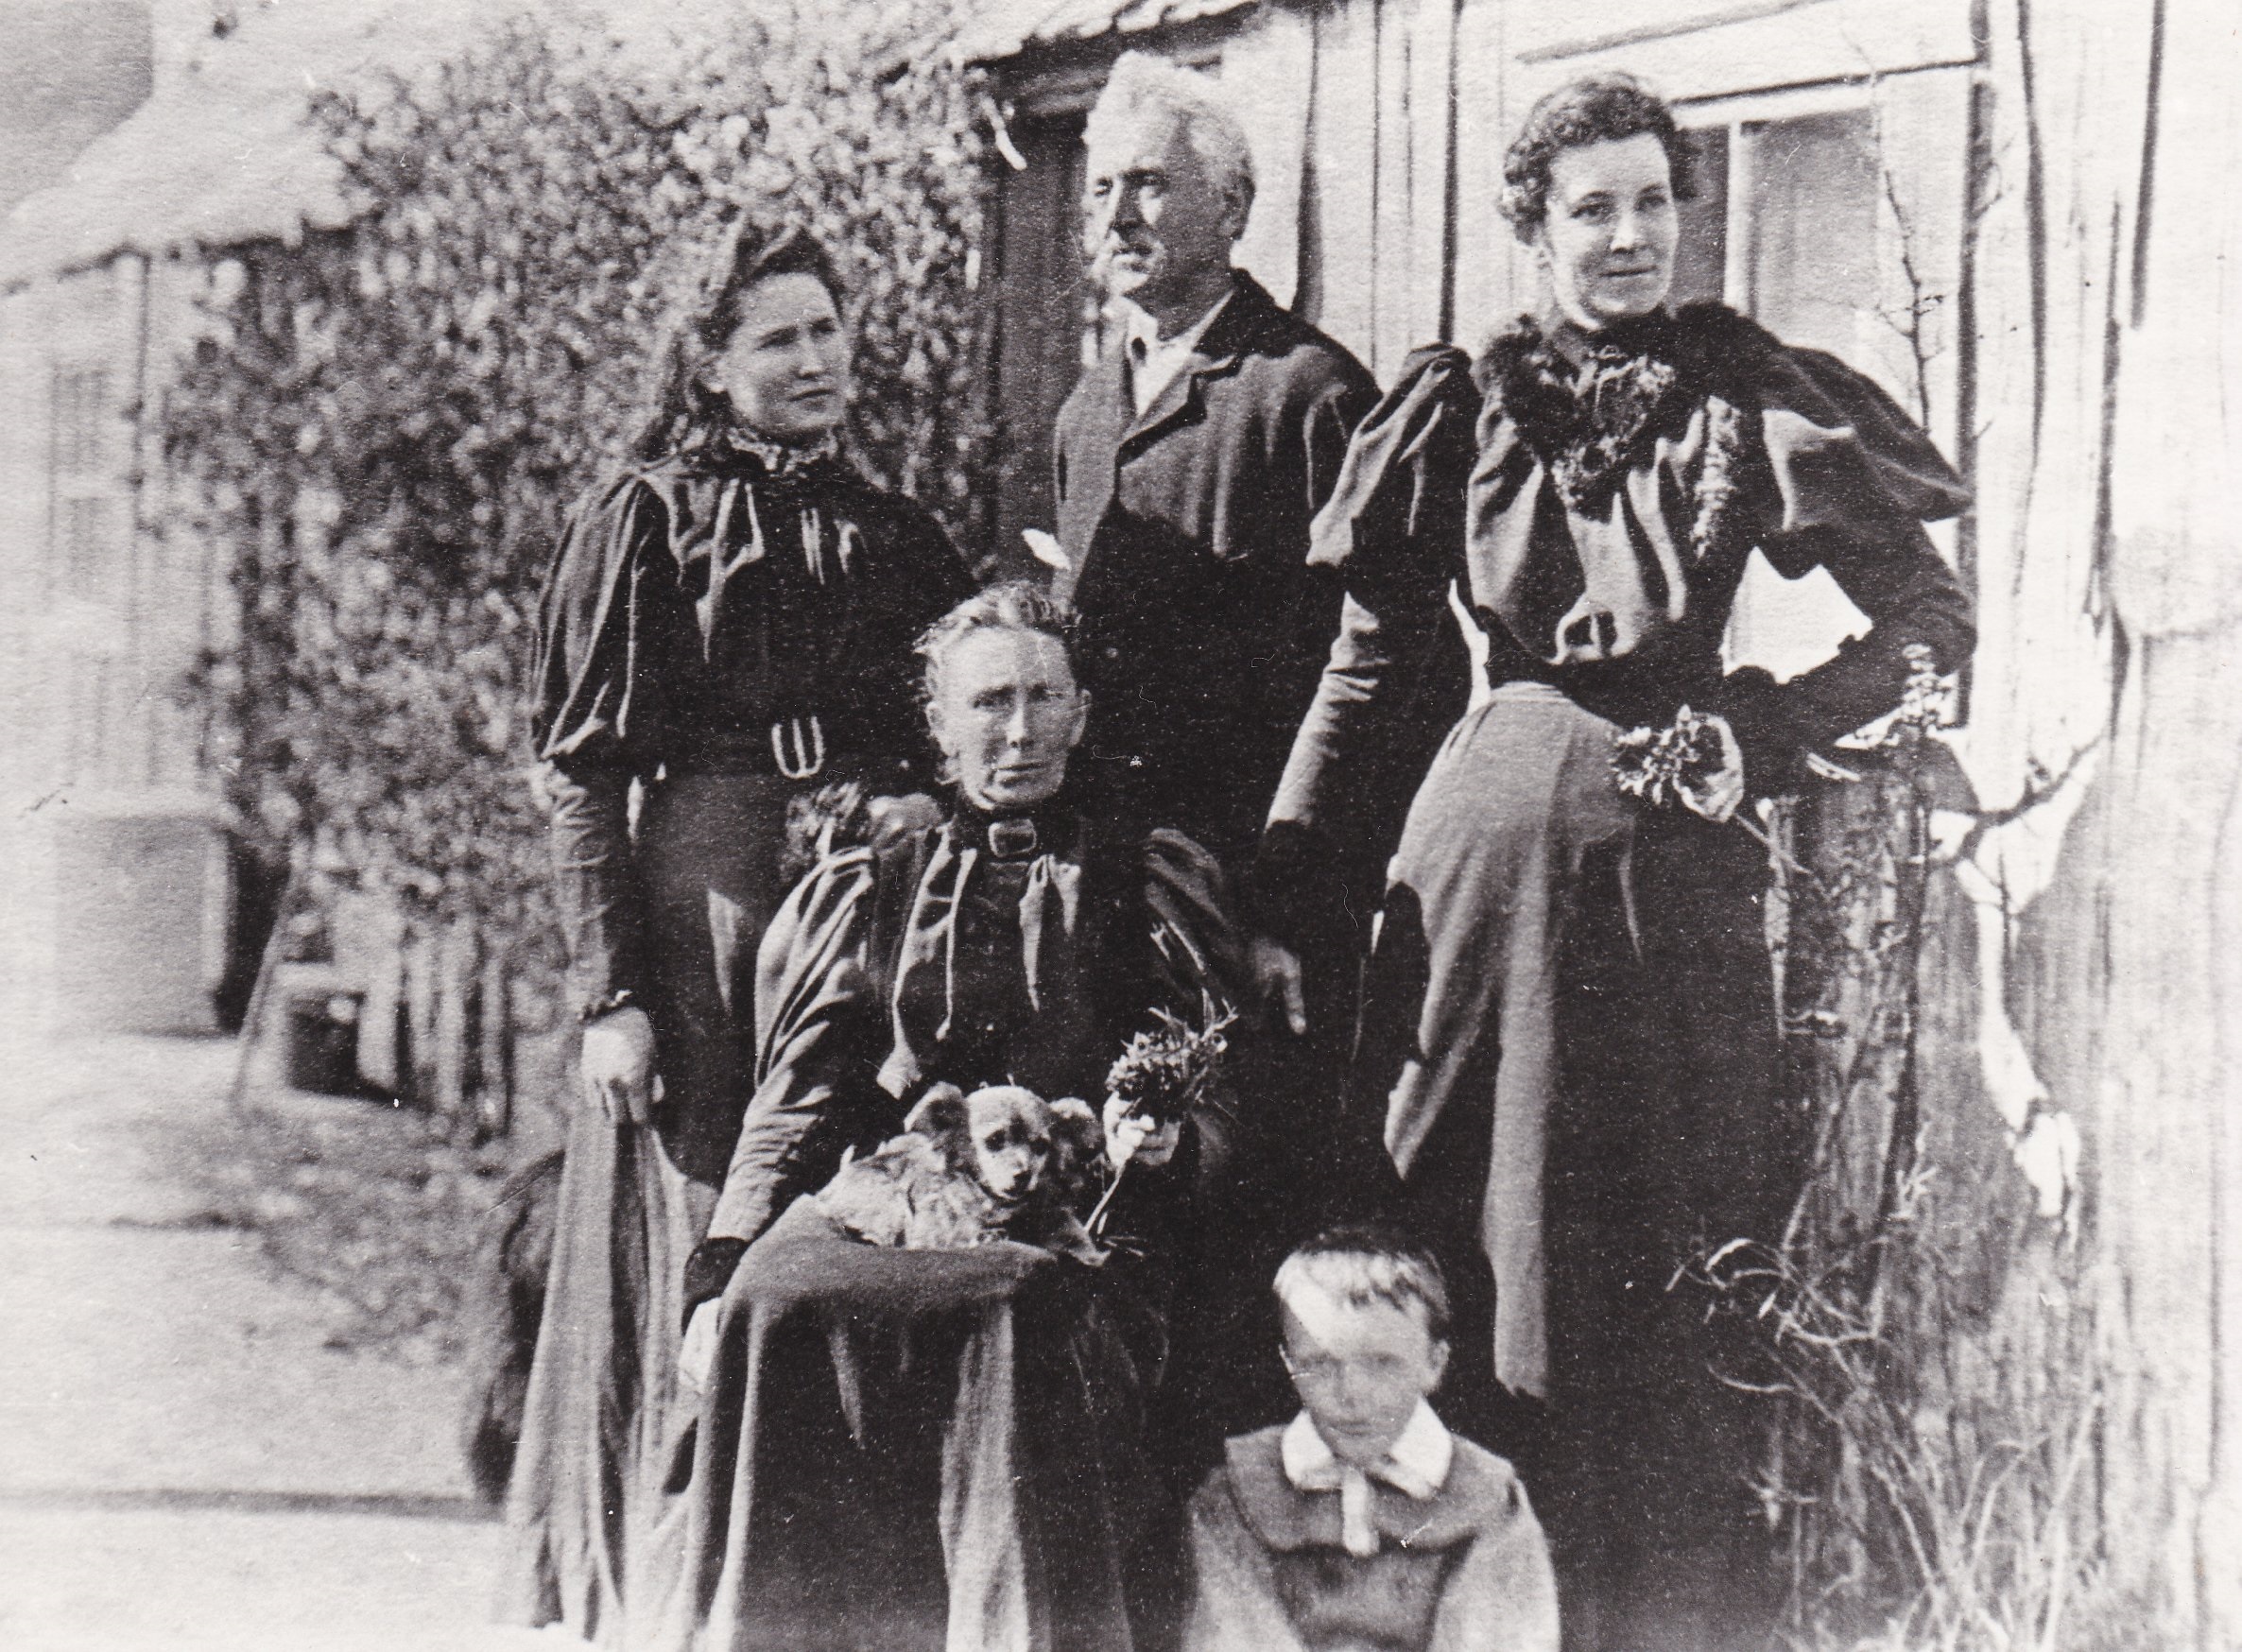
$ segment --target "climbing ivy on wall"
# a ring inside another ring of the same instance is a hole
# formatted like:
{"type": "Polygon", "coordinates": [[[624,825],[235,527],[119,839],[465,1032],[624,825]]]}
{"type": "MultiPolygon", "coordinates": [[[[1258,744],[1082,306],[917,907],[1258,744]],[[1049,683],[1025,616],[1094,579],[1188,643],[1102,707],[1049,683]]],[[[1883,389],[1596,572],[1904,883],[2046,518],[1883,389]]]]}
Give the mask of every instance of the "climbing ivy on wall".
{"type": "Polygon", "coordinates": [[[319,96],[309,113],[357,212],[348,228],[235,250],[215,271],[207,333],[164,399],[164,451],[205,535],[229,560],[239,634],[203,663],[195,684],[239,819],[265,852],[395,898],[414,924],[474,926],[489,946],[549,964],[541,813],[529,783],[524,697],[538,585],[565,506],[613,463],[670,306],[688,288],[724,223],[738,212],[803,222],[840,254],[859,344],[850,446],[870,475],[930,505],[969,548],[978,544],[982,454],[974,296],[984,188],[971,77],[952,65],[848,38],[850,8],[832,8],[823,40],[782,37],[748,19],[725,38],[648,50],[518,21],[437,71],[319,96]]]}

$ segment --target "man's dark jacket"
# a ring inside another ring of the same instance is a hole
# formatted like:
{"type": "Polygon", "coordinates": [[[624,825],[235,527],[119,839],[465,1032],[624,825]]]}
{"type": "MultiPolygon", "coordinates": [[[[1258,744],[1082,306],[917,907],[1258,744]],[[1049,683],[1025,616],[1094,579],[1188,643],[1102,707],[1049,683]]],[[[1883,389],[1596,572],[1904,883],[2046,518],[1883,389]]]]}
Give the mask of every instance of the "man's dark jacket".
{"type": "Polygon", "coordinates": [[[1353,428],[1376,399],[1372,378],[1342,347],[1280,307],[1250,276],[1236,272],[1233,295],[1181,370],[1140,418],[1133,412],[1119,349],[1109,351],[1079,381],[1058,416],[1055,447],[1059,538],[1072,567],[1057,583],[1078,606],[1093,713],[1081,761],[1112,803],[1197,837],[1235,871],[1250,856],[1337,628],[1339,589],[1305,564],[1311,519],[1332,491],[1353,428]]]}

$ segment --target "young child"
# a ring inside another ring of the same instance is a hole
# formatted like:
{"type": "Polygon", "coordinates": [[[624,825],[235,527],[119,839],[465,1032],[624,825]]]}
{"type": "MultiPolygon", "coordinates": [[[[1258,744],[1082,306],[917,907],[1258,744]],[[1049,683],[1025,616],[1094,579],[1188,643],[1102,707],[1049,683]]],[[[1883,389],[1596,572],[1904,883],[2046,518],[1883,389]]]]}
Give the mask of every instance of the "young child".
{"type": "Polygon", "coordinates": [[[1334,1228],[1292,1252],[1276,1274],[1285,1361],[1304,1408],[1290,1423],[1237,1437],[1190,1506],[1190,1555],[1194,1575],[1186,1652],[1556,1652],[1560,1638],[1555,1584],[1544,1536],[1509,1464],[1444,1428],[1425,1399],[1439,1385],[1448,1357],[1446,1289],[1433,1258],[1400,1235],[1373,1226],[1334,1228]]]}

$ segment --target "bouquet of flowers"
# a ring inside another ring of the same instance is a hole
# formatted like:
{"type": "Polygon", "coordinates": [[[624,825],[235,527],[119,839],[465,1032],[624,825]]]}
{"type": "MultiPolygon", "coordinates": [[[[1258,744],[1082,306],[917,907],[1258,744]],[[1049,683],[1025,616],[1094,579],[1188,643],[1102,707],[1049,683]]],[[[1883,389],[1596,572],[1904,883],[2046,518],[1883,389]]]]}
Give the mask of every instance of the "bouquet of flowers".
{"type": "Polygon", "coordinates": [[[1156,1011],[1157,1026],[1134,1035],[1108,1073],[1107,1091],[1128,1104],[1128,1113],[1162,1124],[1187,1113],[1206,1093],[1228,1046],[1224,1032],[1235,1016],[1226,1012],[1198,1030],[1164,1009],[1156,1011]]]}
{"type": "MultiPolygon", "coordinates": [[[[1225,1031],[1234,1019],[1234,1012],[1217,1013],[1210,1003],[1205,1025],[1197,1028],[1164,1009],[1155,1010],[1156,1026],[1133,1035],[1107,1075],[1107,1091],[1125,1104],[1123,1116],[1147,1119],[1156,1127],[1183,1117],[1208,1097],[1228,1047],[1225,1031]]],[[[1124,1163],[1085,1224],[1094,1235],[1100,1232],[1106,1212],[1128,1166],[1124,1163]]]]}
{"type": "MultiPolygon", "coordinates": [[[[1726,767],[1727,754],[1718,719],[1681,706],[1672,724],[1662,729],[1640,727],[1613,736],[1612,761],[1616,785],[1624,793],[1655,807],[1676,803],[1690,806],[1690,794],[1706,786],[1726,767]]],[[[1758,841],[1785,871],[1803,877],[1811,875],[1766,829],[1740,810],[1726,817],[1758,841]]]]}
{"type": "Polygon", "coordinates": [[[1612,761],[1617,786],[1623,792],[1655,806],[1683,800],[1686,788],[1710,780],[1722,769],[1725,755],[1715,720],[1682,706],[1671,726],[1657,731],[1644,726],[1614,736],[1612,761]]]}

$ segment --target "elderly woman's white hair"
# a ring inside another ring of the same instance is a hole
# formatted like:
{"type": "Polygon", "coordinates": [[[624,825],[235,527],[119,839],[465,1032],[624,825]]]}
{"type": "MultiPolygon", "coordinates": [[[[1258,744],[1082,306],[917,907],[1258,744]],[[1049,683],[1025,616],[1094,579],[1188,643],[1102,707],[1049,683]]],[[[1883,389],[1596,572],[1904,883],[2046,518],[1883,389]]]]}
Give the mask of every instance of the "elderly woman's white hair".
{"type": "Polygon", "coordinates": [[[1152,54],[1131,50],[1118,58],[1086,122],[1084,143],[1095,146],[1110,125],[1144,114],[1166,114],[1178,120],[1216,182],[1235,198],[1242,214],[1251,206],[1255,186],[1250,144],[1243,128],[1221,99],[1216,83],[1206,76],[1152,54]]]}

